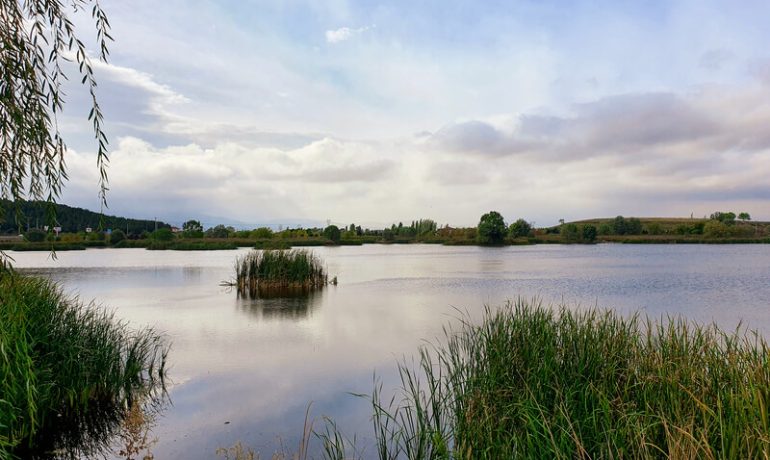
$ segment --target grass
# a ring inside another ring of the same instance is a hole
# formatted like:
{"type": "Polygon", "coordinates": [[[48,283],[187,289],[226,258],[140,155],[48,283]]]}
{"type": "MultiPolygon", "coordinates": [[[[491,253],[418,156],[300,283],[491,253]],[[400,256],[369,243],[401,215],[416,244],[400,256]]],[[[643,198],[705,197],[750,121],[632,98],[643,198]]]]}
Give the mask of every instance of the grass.
{"type": "MultiPolygon", "coordinates": [[[[383,402],[381,385],[372,394],[375,451],[379,459],[471,458],[476,459],[524,458],[585,459],[671,459],[766,458],[770,455],[770,367],[766,342],[756,334],[743,331],[725,332],[713,325],[698,325],[676,317],[655,321],[638,316],[626,318],[609,311],[552,310],[537,303],[519,300],[497,311],[488,310],[480,326],[464,320],[459,330],[445,329],[445,343],[421,349],[417,364],[400,364],[401,395],[383,402]]],[[[354,458],[346,439],[333,425],[320,435],[327,458],[354,458]]]]}
{"type": "Polygon", "coordinates": [[[84,453],[104,441],[100,436],[117,428],[134,400],[163,388],[167,348],[160,336],[150,330],[132,331],[101,308],[81,305],[76,299],[66,297],[57,285],[45,279],[2,273],[0,277],[0,459],[39,455],[64,446],[84,453]]]}
{"type": "Polygon", "coordinates": [[[275,293],[282,294],[294,291],[306,291],[323,287],[328,283],[328,277],[320,260],[311,251],[299,250],[255,250],[236,260],[235,268],[236,272],[236,284],[239,294],[254,297],[275,293]]]}

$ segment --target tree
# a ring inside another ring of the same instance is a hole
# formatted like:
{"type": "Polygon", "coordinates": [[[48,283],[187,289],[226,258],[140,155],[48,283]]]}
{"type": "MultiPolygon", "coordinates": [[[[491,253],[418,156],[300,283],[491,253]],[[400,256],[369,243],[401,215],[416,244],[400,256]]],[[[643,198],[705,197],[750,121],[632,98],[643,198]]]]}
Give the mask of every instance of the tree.
{"type": "Polygon", "coordinates": [[[202,238],[204,235],[202,226],[200,222],[192,219],[185,222],[182,227],[183,232],[183,236],[187,238],[202,238]]]}
{"type": "Polygon", "coordinates": [[[250,234],[250,238],[261,239],[269,239],[273,237],[273,230],[267,227],[261,227],[253,230],[250,234]]]}
{"type": "Polygon", "coordinates": [[[159,241],[170,241],[174,239],[174,235],[170,228],[160,228],[150,234],[150,238],[159,241]]]}
{"type": "Polygon", "coordinates": [[[121,230],[117,229],[117,230],[112,231],[110,235],[110,244],[115,245],[126,239],[126,237],[125,233],[121,230]]]}
{"type": "Polygon", "coordinates": [[[626,224],[625,219],[621,214],[614,219],[613,224],[613,232],[617,235],[624,235],[626,232],[626,224]]]}
{"type": "Polygon", "coordinates": [[[738,219],[739,219],[742,221],[750,221],[751,219],[751,217],[749,213],[747,212],[740,212],[738,215],[738,219]]]}
{"type": "Polygon", "coordinates": [[[86,85],[90,94],[91,108],[88,118],[92,123],[97,145],[97,164],[100,175],[100,199],[106,205],[107,179],[107,138],[103,128],[103,116],[96,97],[96,86],[91,59],[83,42],[78,37],[69,15],[81,12],[90,6],[99,45],[99,60],[106,62],[108,54],[109,23],[97,0],[25,0],[2,0],[0,4],[0,105],[0,192],[15,202],[25,198],[43,199],[52,204],[59,197],[63,183],[67,178],[65,163],[66,144],[60,133],[58,120],[65,102],[62,84],[67,78],[63,65],[71,56],[75,58],[82,83],[86,85]]]}
{"type": "Polygon", "coordinates": [[[217,226],[210,228],[204,233],[207,238],[228,238],[231,232],[233,232],[235,229],[231,227],[227,227],[222,224],[217,225],[217,226]]]}
{"type": "Polygon", "coordinates": [[[582,228],[582,235],[584,242],[592,243],[596,240],[597,236],[597,228],[593,225],[589,224],[585,224],[582,228]]]}
{"type": "Polygon", "coordinates": [[[525,237],[529,235],[533,227],[525,220],[520,218],[509,226],[509,233],[512,238],[525,237]]]}
{"type": "MultiPolygon", "coordinates": [[[[69,0],[67,9],[63,0],[1,0],[0,5],[0,195],[17,203],[26,198],[36,200],[46,199],[47,204],[47,223],[52,226],[56,221],[55,202],[67,177],[65,162],[66,145],[60,133],[58,118],[65,104],[62,82],[68,78],[62,64],[74,55],[81,81],[88,89],[92,107],[87,118],[92,122],[97,146],[97,166],[100,174],[99,183],[102,206],[106,205],[107,179],[107,138],[103,128],[103,116],[96,97],[96,85],[90,57],[83,42],[76,35],[74,26],[68,15],[84,11],[90,4],[99,44],[99,59],[106,62],[108,54],[109,23],[97,0],[69,0]]],[[[0,270],[9,267],[9,262],[4,253],[0,250],[0,270]]],[[[17,205],[15,222],[22,223],[20,210],[17,205]]],[[[4,214],[0,203],[0,216],[4,214]]]]}
{"type": "Polygon", "coordinates": [[[722,212],[718,211],[711,214],[710,217],[711,220],[715,220],[727,225],[731,225],[735,223],[736,214],[732,212],[722,212]]]}
{"type": "Polygon", "coordinates": [[[628,218],[625,223],[625,228],[626,234],[633,235],[637,235],[642,233],[643,227],[641,221],[637,218],[628,218]]]}
{"type": "Polygon", "coordinates": [[[497,245],[502,244],[506,233],[506,225],[502,216],[502,215],[495,211],[491,211],[481,216],[478,226],[477,238],[479,243],[486,245],[497,245]]]}
{"type": "Polygon", "coordinates": [[[580,234],[579,233],[577,224],[573,223],[563,224],[561,231],[561,237],[563,241],[571,243],[578,242],[580,238],[580,234]]]}
{"type": "Polygon", "coordinates": [[[341,232],[339,228],[335,225],[330,225],[325,228],[323,232],[323,236],[328,239],[335,243],[339,243],[341,236],[341,232]]]}

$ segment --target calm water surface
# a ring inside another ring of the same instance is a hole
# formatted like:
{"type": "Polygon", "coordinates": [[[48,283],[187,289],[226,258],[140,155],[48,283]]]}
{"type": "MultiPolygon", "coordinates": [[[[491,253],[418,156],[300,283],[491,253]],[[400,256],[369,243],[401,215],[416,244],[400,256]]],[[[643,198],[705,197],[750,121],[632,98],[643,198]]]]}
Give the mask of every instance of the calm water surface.
{"type": "Polygon", "coordinates": [[[539,296],[545,303],[605,307],[628,313],[639,310],[653,316],[681,314],[701,322],[715,321],[731,329],[741,322],[770,336],[770,245],[658,245],[534,246],[501,248],[447,247],[430,245],[370,246],[314,249],[341,283],[306,299],[244,300],[218,283],[232,277],[235,258],[247,250],[199,252],[149,251],[138,249],[98,249],[59,253],[55,262],[45,253],[13,253],[17,267],[58,280],[68,291],[115,311],[116,316],[138,327],[150,326],[165,333],[172,342],[170,405],[160,417],[153,432],[158,441],[153,450],[156,458],[214,458],[216,449],[241,441],[267,457],[282,446],[295,451],[308,404],[319,428],[321,415],[332,416],[347,432],[357,432],[364,444],[369,434],[369,405],[348,393],[371,393],[374,371],[388,389],[396,387],[395,362],[412,354],[420,344],[439,337],[443,326],[458,316],[458,309],[478,319],[485,304],[495,306],[517,297],[539,296]]]}

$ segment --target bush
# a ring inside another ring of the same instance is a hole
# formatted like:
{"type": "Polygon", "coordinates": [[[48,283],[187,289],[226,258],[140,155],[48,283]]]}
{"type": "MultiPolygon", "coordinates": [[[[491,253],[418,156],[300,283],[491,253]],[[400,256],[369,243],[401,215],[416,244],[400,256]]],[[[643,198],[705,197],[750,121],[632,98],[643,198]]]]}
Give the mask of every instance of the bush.
{"type": "Polygon", "coordinates": [[[265,227],[260,227],[250,232],[249,237],[256,239],[269,239],[273,237],[273,233],[272,229],[265,227]]]}
{"type": "Polygon", "coordinates": [[[703,234],[708,237],[717,238],[722,238],[726,237],[730,235],[730,231],[729,227],[725,224],[717,220],[711,220],[706,223],[704,227],[703,234]]]}
{"type": "Polygon", "coordinates": [[[123,231],[118,229],[119,230],[114,230],[110,235],[110,244],[114,245],[117,244],[126,239],[126,235],[123,231]]]}
{"type": "Polygon", "coordinates": [[[525,219],[519,219],[511,224],[509,228],[509,234],[512,238],[516,238],[529,236],[532,230],[532,226],[525,219]]]}
{"type": "Polygon", "coordinates": [[[582,227],[582,233],[583,241],[590,243],[595,242],[597,235],[597,228],[593,225],[587,224],[582,227]]]}
{"type": "Polygon", "coordinates": [[[161,241],[165,242],[173,240],[175,236],[170,228],[161,228],[156,230],[150,234],[150,238],[157,241],[161,241]]]}
{"type": "Polygon", "coordinates": [[[25,235],[25,239],[29,242],[36,243],[45,241],[47,233],[41,230],[37,229],[30,229],[25,235]]]}
{"type": "Polygon", "coordinates": [[[577,225],[573,223],[569,223],[561,226],[561,237],[563,241],[571,243],[578,242],[580,238],[579,230],[577,225]]]}

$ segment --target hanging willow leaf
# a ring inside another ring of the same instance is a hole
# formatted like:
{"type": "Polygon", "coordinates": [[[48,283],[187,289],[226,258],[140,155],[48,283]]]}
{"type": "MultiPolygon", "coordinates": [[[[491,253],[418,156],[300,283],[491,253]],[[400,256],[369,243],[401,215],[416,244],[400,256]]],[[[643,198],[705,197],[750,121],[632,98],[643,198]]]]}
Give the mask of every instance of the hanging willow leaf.
{"type": "MultiPolygon", "coordinates": [[[[92,121],[97,148],[97,166],[100,172],[99,193],[102,206],[106,206],[108,153],[106,146],[106,135],[103,130],[103,115],[96,96],[96,83],[89,55],[83,42],[77,37],[70,15],[81,14],[90,5],[100,51],[99,59],[105,62],[109,53],[107,43],[112,39],[109,33],[109,21],[97,0],[0,0],[0,198],[18,202],[23,199],[44,200],[52,204],[59,198],[63,184],[67,179],[65,163],[66,146],[60,134],[58,117],[64,106],[64,94],[61,87],[62,80],[68,80],[61,63],[72,60],[67,56],[74,55],[82,82],[88,89],[91,101],[91,108],[88,119],[92,121]]],[[[17,204],[17,222],[21,222],[20,209],[17,204]]]]}

